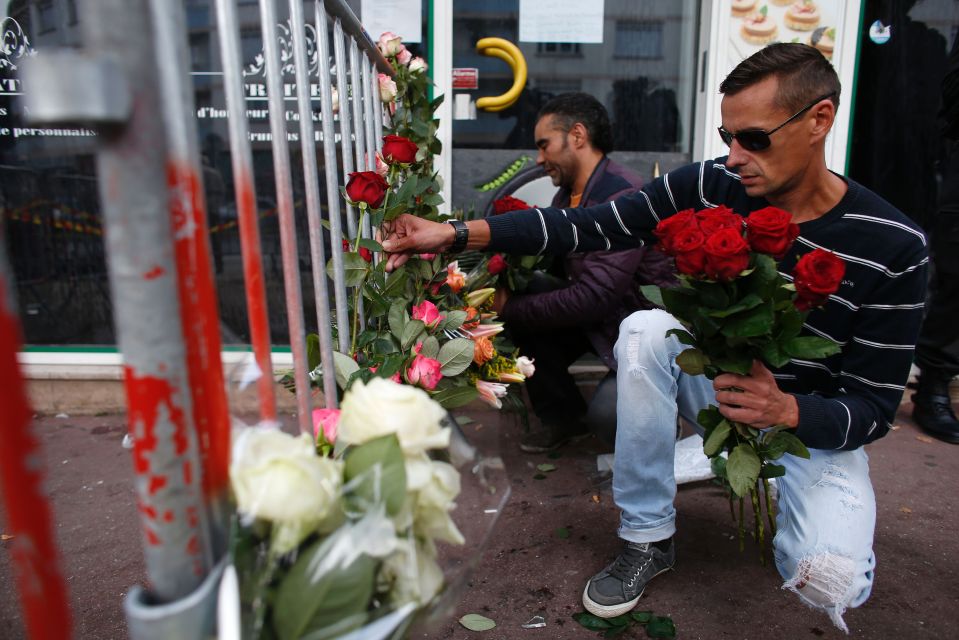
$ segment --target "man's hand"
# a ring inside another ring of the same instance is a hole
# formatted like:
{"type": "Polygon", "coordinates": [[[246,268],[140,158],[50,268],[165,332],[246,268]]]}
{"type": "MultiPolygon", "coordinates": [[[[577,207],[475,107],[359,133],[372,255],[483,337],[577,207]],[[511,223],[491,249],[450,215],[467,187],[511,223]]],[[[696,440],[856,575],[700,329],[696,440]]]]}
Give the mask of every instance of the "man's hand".
{"type": "Polygon", "coordinates": [[[510,290],[504,287],[497,287],[493,297],[493,310],[499,315],[501,314],[510,296],[510,290]]]}
{"type": "Polygon", "coordinates": [[[798,426],[798,405],[794,397],[781,391],[770,371],[761,362],[755,360],[748,376],[725,373],[718,376],[713,381],[720,412],[727,419],[743,423],[759,429],[781,424],[794,428],[798,426]]]}
{"type": "Polygon", "coordinates": [[[453,227],[448,224],[429,221],[409,214],[403,214],[392,221],[385,223],[382,228],[383,245],[384,251],[388,254],[386,267],[386,271],[392,271],[406,262],[411,254],[426,252],[441,252],[452,244],[455,234],[453,227]]]}

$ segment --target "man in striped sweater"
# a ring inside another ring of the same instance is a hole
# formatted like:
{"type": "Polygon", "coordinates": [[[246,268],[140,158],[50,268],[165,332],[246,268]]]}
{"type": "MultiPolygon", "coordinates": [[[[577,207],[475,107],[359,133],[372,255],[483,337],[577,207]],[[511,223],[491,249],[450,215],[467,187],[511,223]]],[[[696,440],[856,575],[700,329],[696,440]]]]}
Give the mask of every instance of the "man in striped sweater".
{"type": "Polygon", "coordinates": [[[627,197],[586,209],[542,209],[468,223],[440,224],[404,216],[395,225],[385,246],[394,265],[406,259],[400,252],[489,247],[498,251],[559,253],[633,246],[654,240],[651,232],[659,220],[685,209],[724,205],[744,214],[772,204],[791,213],[801,233],[778,267],[788,275],[800,256],[819,247],[835,252],[847,263],[844,281],[824,306],[809,313],[804,333],[828,338],[842,347],[840,353],[817,362],[796,359],[774,371],[757,362],[749,376],[723,374],[714,381],[682,373],[674,359],[686,347],[665,333],[679,324],[663,311],[639,311],[623,321],[615,351],[619,362],[614,498],[622,513],[619,533],[626,547],[615,561],[588,581],[582,597],[587,610],[604,617],[618,616],[634,607],[650,579],[674,566],[674,428],[677,412],[693,423],[699,410],[713,402],[727,418],[762,428],[784,423],[810,448],[811,460],[783,456],[786,475],[779,480],[775,560],[785,584],[807,603],[828,613],[836,625],[845,630],[842,613],[865,602],[871,592],[875,559],[872,548],[875,525],[875,503],[864,445],[888,433],[907,379],[922,316],[928,258],[924,236],[909,219],[869,190],[827,169],[824,144],[835,118],[841,88],[835,71],[816,49],[797,43],[772,44],[739,64],[722,83],[722,136],[730,148],[728,157],[681,167],[627,197]],[[720,390],[739,386],[742,394],[720,390]]]}

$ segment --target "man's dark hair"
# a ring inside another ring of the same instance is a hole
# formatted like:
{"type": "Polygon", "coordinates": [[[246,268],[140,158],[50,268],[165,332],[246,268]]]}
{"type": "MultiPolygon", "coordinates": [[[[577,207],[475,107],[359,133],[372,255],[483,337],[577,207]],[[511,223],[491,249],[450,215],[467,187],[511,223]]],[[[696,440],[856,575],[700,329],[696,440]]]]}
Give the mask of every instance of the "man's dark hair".
{"type": "Polygon", "coordinates": [[[817,48],[801,43],[775,43],[767,46],[740,62],[720,84],[719,90],[722,94],[733,95],[772,76],[776,76],[779,81],[776,99],[777,106],[785,110],[799,110],[817,97],[833,92],[832,101],[838,109],[841,86],[834,67],[817,48]]]}
{"type": "Polygon", "coordinates": [[[578,121],[586,128],[591,144],[606,155],[613,150],[611,128],[608,113],[603,105],[591,95],[580,92],[560,94],[546,103],[540,110],[537,116],[537,120],[547,115],[552,115],[556,126],[567,133],[578,121]]]}

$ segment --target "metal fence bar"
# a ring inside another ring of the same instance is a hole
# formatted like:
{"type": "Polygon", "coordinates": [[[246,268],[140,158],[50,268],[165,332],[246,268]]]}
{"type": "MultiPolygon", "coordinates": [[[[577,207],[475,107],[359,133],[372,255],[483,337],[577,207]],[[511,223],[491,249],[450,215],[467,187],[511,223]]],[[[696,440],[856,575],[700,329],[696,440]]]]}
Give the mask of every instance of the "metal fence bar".
{"type": "MultiPolygon", "coordinates": [[[[314,4],[319,58],[318,72],[321,91],[321,104],[324,159],[328,209],[331,230],[334,273],[334,285],[337,323],[338,346],[341,353],[349,353],[352,328],[349,323],[348,302],[341,240],[343,236],[340,209],[340,181],[337,169],[334,118],[332,103],[328,21],[323,1],[314,4]]],[[[341,121],[349,127],[349,106],[347,89],[341,82],[339,89],[341,121]]],[[[346,151],[349,147],[349,139],[345,136],[341,142],[346,151]]],[[[348,206],[348,226],[351,219],[352,209],[348,206]]],[[[338,19],[336,25],[341,25],[338,19]]]]}
{"type": "MultiPolygon", "coordinates": [[[[363,97],[367,93],[361,80],[362,71],[361,69],[362,61],[355,37],[350,36],[350,62],[352,109],[355,138],[355,147],[358,171],[375,170],[375,158],[367,158],[366,153],[365,127],[364,120],[363,97]],[[373,160],[372,166],[368,163],[373,160]]],[[[355,229],[351,231],[351,237],[355,237],[356,231],[355,229]]]]}
{"type": "Polygon", "coordinates": [[[0,408],[0,431],[3,435],[3,444],[0,448],[0,475],[8,532],[12,538],[9,550],[21,602],[27,635],[33,639],[54,640],[72,637],[72,623],[66,582],[61,570],[60,555],[56,543],[52,510],[43,487],[46,473],[39,441],[31,426],[32,412],[28,402],[26,384],[19,370],[17,355],[21,347],[21,334],[15,303],[13,281],[6,254],[6,239],[0,225],[0,408]]]}
{"type": "Polygon", "coordinates": [[[200,484],[199,459],[192,415],[182,326],[172,319],[180,317],[165,169],[165,143],[155,76],[157,69],[146,3],[123,0],[102,0],[87,5],[86,40],[94,54],[109,54],[117,61],[131,92],[132,111],[126,123],[101,131],[97,162],[107,256],[116,328],[124,364],[129,426],[134,442],[135,487],[145,542],[144,553],[153,602],[171,602],[190,594],[203,580],[213,565],[200,484]]]}
{"type": "MultiPolygon", "coordinates": [[[[336,64],[337,87],[340,99],[340,112],[339,117],[341,136],[341,145],[343,169],[344,176],[349,176],[360,163],[354,163],[353,133],[352,129],[350,85],[346,69],[347,59],[345,51],[343,27],[340,19],[335,19],[333,30],[334,53],[336,64]]],[[[345,203],[346,210],[347,226],[350,234],[355,236],[356,228],[356,214],[352,204],[345,203]]]]}
{"type": "Polygon", "coordinates": [[[222,369],[218,306],[210,254],[209,232],[194,118],[195,114],[192,83],[185,70],[190,68],[184,9],[181,3],[162,0],[149,0],[158,53],[164,55],[164,63],[158,65],[160,87],[161,109],[164,115],[168,157],[167,172],[176,256],[176,269],[181,305],[181,321],[186,342],[186,359],[194,419],[202,462],[202,484],[207,504],[214,555],[218,558],[226,549],[229,516],[227,503],[230,436],[230,420],[222,369]]]}
{"type": "Polygon", "coordinates": [[[274,423],[277,419],[276,403],[270,347],[270,337],[255,185],[252,167],[252,157],[243,91],[242,62],[236,0],[216,0],[217,29],[219,36],[225,96],[229,115],[228,121],[231,159],[235,194],[251,342],[256,363],[261,373],[257,386],[261,421],[274,423]]]}
{"type": "Polygon", "coordinates": [[[285,118],[281,68],[278,46],[276,12],[273,0],[259,0],[262,30],[273,159],[278,211],[284,283],[291,348],[293,355],[299,430],[304,433],[313,434],[309,382],[308,376],[300,274],[292,189],[292,179],[285,118]]]}
{"type": "MultiPolygon", "coordinates": [[[[305,39],[306,33],[302,0],[289,0],[294,55],[296,88],[300,127],[301,149],[302,154],[314,292],[322,366],[325,406],[329,408],[337,407],[336,386],[333,359],[331,316],[329,305],[330,295],[326,272],[326,263],[317,165],[309,73],[305,39]]],[[[328,65],[320,51],[317,64],[321,67],[328,65]]],[[[329,92],[329,82],[325,87],[321,86],[321,91],[329,92]]],[[[324,147],[328,144],[324,138],[324,147]]]]}
{"type": "MultiPolygon", "coordinates": [[[[375,170],[375,159],[376,151],[380,146],[379,141],[375,136],[373,101],[379,101],[379,86],[377,74],[374,73],[372,63],[368,58],[364,58],[362,66],[363,78],[363,85],[367,87],[366,98],[363,102],[365,130],[367,163],[369,170],[375,170]]],[[[363,237],[368,238],[372,237],[370,221],[367,216],[363,222],[361,233],[363,237]]]]}

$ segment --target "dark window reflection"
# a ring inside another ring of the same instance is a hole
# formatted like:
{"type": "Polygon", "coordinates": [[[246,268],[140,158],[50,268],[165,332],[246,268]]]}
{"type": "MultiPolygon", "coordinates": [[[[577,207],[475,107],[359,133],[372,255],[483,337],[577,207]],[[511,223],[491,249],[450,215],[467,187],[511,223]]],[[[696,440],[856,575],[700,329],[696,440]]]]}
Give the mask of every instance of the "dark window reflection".
{"type": "MultiPolygon", "coordinates": [[[[19,96],[24,90],[17,74],[23,58],[48,47],[78,45],[83,15],[76,16],[74,1],[33,2],[0,0],[0,134],[0,169],[0,215],[16,284],[16,294],[27,345],[109,345],[115,343],[95,167],[93,135],[55,136],[12,134],[25,126],[19,96]]],[[[184,0],[187,16],[187,40],[197,113],[196,125],[202,159],[210,238],[224,344],[240,344],[249,342],[242,266],[220,54],[212,0],[184,0]]],[[[252,146],[262,251],[272,340],[278,347],[289,343],[271,147],[264,75],[257,59],[262,50],[258,3],[253,0],[240,0],[238,14],[245,68],[244,89],[252,146]]],[[[291,87],[285,103],[293,177],[293,193],[306,327],[309,332],[317,329],[295,94],[292,68],[283,81],[291,87]]],[[[322,147],[318,148],[321,202],[326,202],[322,147]]],[[[277,3],[278,21],[285,26],[288,18],[286,3],[277,3]]],[[[312,20],[314,2],[304,0],[304,15],[312,20]]],[[[409,45],[415,55],[427,56],[425,45],[409,45]]],[[[359,15],[358,0],[349,3],[359,15]]],[[[317,90],[315,110],[320,110],[317,90]]]]}

